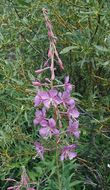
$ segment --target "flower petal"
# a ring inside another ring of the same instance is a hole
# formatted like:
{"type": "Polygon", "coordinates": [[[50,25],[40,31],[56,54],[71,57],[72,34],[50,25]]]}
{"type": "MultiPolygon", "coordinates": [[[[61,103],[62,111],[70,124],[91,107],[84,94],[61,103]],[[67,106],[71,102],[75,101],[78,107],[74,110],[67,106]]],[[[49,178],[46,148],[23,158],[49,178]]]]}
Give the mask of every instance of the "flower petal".
{"type": "Polygon", "coordinates": [[[59,130],[55,128],[53,131],[54,136],[55,135],[59,135],[59,130]]]}
{"type": "Polygon", "coordinates": [[[39,123],[39,121],[35,118],[33,121],[34,125],[38,125],[39,123]]]}
{"type": "Polygon", "coordinates": [[[37,110],[35,113],[35,115],[38,119],[39,118],[42,116],[42,111],[41,110],[37,110]]]}
{"type": "Polygon", "coordinates": [[[48,122],[44,119],[40,122],[41,126],[46,127],[48,124],[48,122]]]}
{"type": "Polygon", "coordinates": [[[48,127],[43,127],[39,130],[39,134],[43,137],[48,137],[50,133],[50,131],[48,127]]]}
{"type": "Polygon", "coordinates": [[[45,100],[49,98],[49,96],[48,92],[43,91],[39,93],[39,97],[40,96],[42,100],[45,100]]]}
{"type": "Polygon", "coordinates": [[[54,119],[52,118],[50,119],[49,120],[49,125],[52,129],[53,128],[56,126],[56,123],[54,119]]]}
{"type": "Polygon", "coordinates": [[[71,106],[75,106],[75,101],[72,97],[68,102],[69,105],[71,106]]]}
{"type": "Polygon", "coordinates": [[[62,103],[62,101],[60,97],[56,96],[54,99],[55,104],[57,104],[57,105],[62,103]]]}
{"type": "Polygon", "coordinates": [[[61,154],[60,159],[62,162],[64,159],[64,154],[61,154]]]}
{"type": "Polygon", "coordinates": [[[45,118],[46,115],[46,110],[44,106],[42,109],[42,113],[45,118]]]}
{"type": "Polygon", "coordinates": [[[44,100],[43,102],[45,107],[48,109],[50,108],[50,102],[51,104],[50,100],[46,99],[48,100],[44,100]]]}
{"type": "Polygon", "coordinates": [[[53,97],[57,96],[58,92],[57,90],[53,89],[49,91],[50,96],[53,97]]]}
{"type": "Polygon", "coordinates": [[[41,100],[39,96],[38,95],[34,97],[36,98],[34,100],[35,106],[39,106],[41,102],[41,100]]]}
{"type": "Polygon", "coordinates": [[[38,142],[36,142],[35,145],[36,150],[37,154],[42,158],[40,159],[44,159],[43,155],[44,153],[44,147],[38,142]]]}
{"type": "Polygon", "coordinates": [[[78,118],[79,117],[79,113],[76,107],[71,107],[67,110],[69,111],[67,112],[69,116],[72,116],[74,118],[78,118]]]}
{"type": "Polygon", "coordinates": [[[68,83],[69,81],[69,76],[66,76],[65,79],[65,83],[68,83]]]}
{"type": "Polygon", "coordinates": [[[77,109],[78,108],[74,108],[72,115],[73,113],[73,117],[78,118],[79,117],[79,113],[77,109]]]}
{"type": "Polygon", "coordinates": [[[77,138],[79,138],[80,134],[80,132],[81,131],[78,130],[74,131],[74,136],[77,138]]]}
{"type": "Polygon", "coordinates": [[[77,156],[77,153],[73,152],[69,152],[68,155],[69,159],[71,160],[77,156]]]}
{"type": "Polygon", "coordinates": [[[73,121],[71,118],[69,121],[69,127],[74,129],[78,129],[79,123],[78,121],[73,121]]]}

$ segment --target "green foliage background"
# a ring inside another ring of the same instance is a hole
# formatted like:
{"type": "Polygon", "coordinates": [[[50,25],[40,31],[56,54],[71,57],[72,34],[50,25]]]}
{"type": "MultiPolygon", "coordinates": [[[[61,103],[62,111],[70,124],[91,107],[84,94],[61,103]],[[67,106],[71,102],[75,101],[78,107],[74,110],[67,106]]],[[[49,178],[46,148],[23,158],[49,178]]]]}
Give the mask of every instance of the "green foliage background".
{"type": "Polygon", "coordinates": [[[4,180],[7,178],[13,178],[19,181],[21,173],[21,167],[24,165],[31,180],[37,182],[36,189],[55,190],[59,189],[56,174],[57,167],[54,158],[51,160],[49,154],[43,164],[38,158],[34,159],[36,154],[33,143],[37,138],[37,131],[33,124],[34,112],[33,103],[33,99],[35,95],[35,90],[32,85],[32,81],[35,77],[34,70],[42,65],[47,56],[48,39],[43,16],[41,11],[43,7],[49,8],[49,15],[53,24],[55,33],[58,38],[58,42],[57,46],[66,69],[63,74],[58,70],[57,77],[62,80],[65,75],[69,74],[71,81],[75,86],[75,91],[73,94],[78,101],[78,108],[81,113],[80,118],[80,123],[81,137],[79,141],[78,154],[77,161],[67,161],[62,167],[61,162],[59,167],[60,171],[60,176],[63,190],[109,190],[110,188],[110,127],[110,0],[1,0],[0,8],[1,16],[0,20],[1,24],[0,37],[0,66],[1,70],[0,75],[0,109],[1,123],[0,132],[0,158],[1,166],[0,171],[1,185],[1,189],[5,190],[10,184],[4,180]]]}

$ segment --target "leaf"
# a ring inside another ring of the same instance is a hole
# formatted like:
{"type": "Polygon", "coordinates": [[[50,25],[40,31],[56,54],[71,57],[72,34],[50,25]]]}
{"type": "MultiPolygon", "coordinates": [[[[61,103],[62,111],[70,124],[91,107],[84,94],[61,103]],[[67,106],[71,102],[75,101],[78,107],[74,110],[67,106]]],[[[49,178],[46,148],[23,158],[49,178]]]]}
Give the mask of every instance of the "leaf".
{"type": "Polygon", "coordinates": [[[17,0],[19,4],[23,5],[27,5],[33,1],[31,0],[17,0]]]}
{"type": "Polygon", "coordinates": [[[105,47],[97,45],[95,45],[95,48],[100,51],[107,52],[109,52],[109,50],[105,47]]]}
{"type": "Polygon", "coordinates": [[[70,184],[70,187],[76,186],[77,185],[83,182],[79,180],[76,180],[70,184]]]}
{"type": "Polygon", "coordinates": [[[28,73],[29,79],[34,81],[35,79],[35,78],[29,70],[28,73]]]}
{"type": "Polygon", "coordinates": [[[23,86],[23,81],[12,78],[11,80],[15,82],[16,83],[21,86],[22,84],[23,86]]]}
{"type": "Polygon", "coordinates": [[[74,49],[78,49],[78,47],[76,46],[71,46],[64,48],[60,53],[60,54],[64,54],[69,52],[70,50],[74,49]]]}
{"type": "Polygon", "coordinates": [[[3,41],[4,39],[3,35],[2,34],[1,32],[0,35],[0,41],[3,41]]]}
{"type": "Polygon", "coordinates": [[[24,24],[28,24],[28,20],[25,16],[22,20],[24,24]]]}
{"type": "Polygon", "coordinates": [[[64,34],[69,35],[74,35],[70,32],[67,32],[64,34]]]}
{"type": "Polygon", "coordinates": [[[110,65],[110,60],[109,60],[105,62],[104,61],[102,65],[105,67],[110,65]]]}
{"type": "Polygon", "coordinates": [[[26,3],[31,3],[33,1],[31,0],[25,0],[26,3]]]}

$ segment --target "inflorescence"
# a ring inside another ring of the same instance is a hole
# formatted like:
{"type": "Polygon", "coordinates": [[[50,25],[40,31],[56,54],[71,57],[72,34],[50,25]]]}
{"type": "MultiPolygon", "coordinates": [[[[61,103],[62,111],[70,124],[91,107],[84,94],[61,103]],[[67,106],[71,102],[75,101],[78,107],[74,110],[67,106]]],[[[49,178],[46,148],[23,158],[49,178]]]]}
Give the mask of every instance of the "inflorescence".
{"type": "MultiPolygon", "coordinates": [[[[65,76],[64,84],[58,82],[58,84],[55,76],[56,68],[56,64],[58,64],[61,70],[64,69],[63,63],[62,62],[59,56],[58,52],[56,48],[57,39],[53,32],[53,28],[51,23],[48,17],[48,13],[47,9],[43,8],[43,14],[45,19],[46,25],[48,32],[48,36],[50,44],[48,52],[48,56],[47,60],[44,64],[42,69],[39,69],[34,72],[38,75],[40,75],[46,71],[50,71],[50,80],[49,78],[45,78],[43,83],[39,80],[33,81],[33,85],[37,87],[38,89],[37,93],[34,100],[34,104],[36,108],[34,123],[35,126],[40,126],[39,133],[42,138],[42,139],[46,140],[50,138],[55,139],[57,152],[58,150],[60,157],[62,161],[69,158],[70,160],[76,157],[78,155],[75,151],[76,146],[75,142],[73,145],[73,139],[75,139],[79,138],[80,133],[79,128],[79,124],[78,120],[79,114],[78,110],[77,110],[74,98],[71,97],[73,86],[69,81],[69,76],[65,76]],[[72,142],[70,145],[70,141],[72,142]]],[[[41,144],[41,142],[35,142],[36,151],[38,156],[42,159],[44,159],[44,153],[49,150],[50,151],[55,149],[52,147],[48,149],[41,144]]]]}

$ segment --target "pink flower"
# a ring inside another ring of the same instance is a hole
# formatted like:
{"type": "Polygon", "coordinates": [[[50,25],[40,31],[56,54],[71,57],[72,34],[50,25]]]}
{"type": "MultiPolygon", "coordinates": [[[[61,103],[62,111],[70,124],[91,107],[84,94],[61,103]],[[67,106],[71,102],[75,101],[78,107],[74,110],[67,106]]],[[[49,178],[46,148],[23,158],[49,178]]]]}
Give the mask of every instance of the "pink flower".
{"type": "Polygon", "coordinates": [[[68,133],[73,135],[77,138],[79,138],[80,132],[78,128],[79,126],[79,122],[78,121],[74,121],[74,123],[70,118],[69,125],[69,126],[67,130],[68,133]]]}
{"type": "Polygon", "coordinates": [[[38,125],[39,124],[43,126],[45,126],[47,124],[46,117],[46,109],[44,108],[41,109],[43,110],[37,110],[35,114],[34,125],[38,125]]]}
{"type": "Polygon", "coordinates": [[[43,91],[45,92],[40,93],[40,96],[45,107],[49,109],[51,104],[54,106],[55,106],[61,103],[61,100],[59,96],[58,95],[58,91],[53,89],[54,90],[50,90],[47,92],[43,91]]]}
{"type": "Polygon", "coordinates": [[[44,156],[44,147],[38,142],[36,142],[35,145],[37,154],[39,155],[42,160],[44,159],[43,154],[44,156]]]}
{"type": "Polygon", "coordinates": [[[35,105],[35,107],[38,106],[42,103],[42,100],[40,94],[42,92],[38,92],[38,93],[35,97],[34,101],[35,105]]]}
{"type": "Polygon", "coordinates": [[[68,109],[67,113],[69,117],[78,118],[79,117],[79,113],[76,107],[74,106],[70,106],[68,109]]]}
{"type": "Polygon", "coordinates": [[[75,106],[75,102],[73,98],[70,97],[70,93],[68,91],[64,91],[62,95],[60,92],[60,96],[63,104],[66,108],[66,105],[71,106],[75,106]]]}
{"type": "Polygon", "coordinates": [[[69,76],[68,76],[66,77],[65,78],[65,91],[71,92],[72,90],[72,86],[70,82],[69,84],[69,76]]]}
{"type": "Polygon", "coordinates": [[[58,135],[59,133],[59,131],[56,127],[56,123],[54,119],[52,117],[50,120],[49,118],[47,125],[43,127],[39,130],[40,135],[43,137],[52,137],[54,135],[58,135]]]}
{"type": "Polygon", "coordinates": [[[49,109],[51,104],[55,106],[61,103],[61,100],[59,96],[58,95],[58,91],[54,89],[50,90],[48,92],[42,91],[43,92],[38,92],[38,93],[35,98],[34,102],[36,107],[37,106],[38,106],[42,103],[43,103],[45,107],[49,109]]]}
{"type": "Polygon", "coordinates": [[[62,162],[64,159],[68,159],[69,158],[71,160],[77,156],[77,153],[72,151],[76,148],[76,145],[75,144],[71,144],[73,145],[64,146],[61,152],[61,154],[60,158],[62,162]]]}

